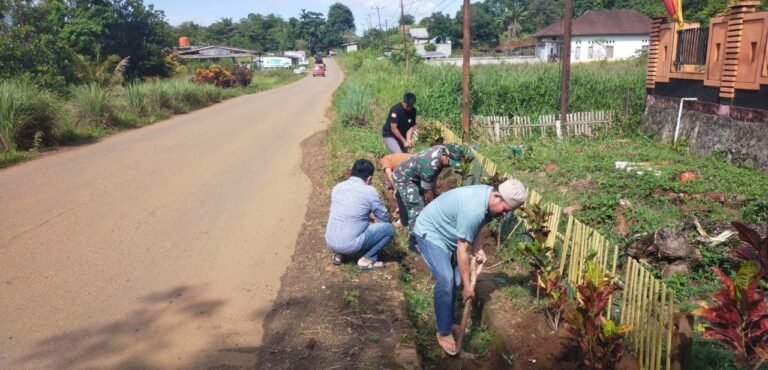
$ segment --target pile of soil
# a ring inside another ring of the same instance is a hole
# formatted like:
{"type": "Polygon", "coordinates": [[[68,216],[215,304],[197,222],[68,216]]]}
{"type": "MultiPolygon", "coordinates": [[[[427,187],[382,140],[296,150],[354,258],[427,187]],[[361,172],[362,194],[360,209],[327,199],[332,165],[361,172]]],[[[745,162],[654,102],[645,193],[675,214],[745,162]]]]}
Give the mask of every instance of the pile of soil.
{"type": "MultiPolygon", "coordinates": [[[[304,155],[302,169],[312,181],[313,188],[303,227],[298,238],[293,259],[281,281],[281,288],[274,306],[265,318],[263,345],[257,349],[260,361],[253,366],[260,369],[353,368],[418,368],[418,363],[411,327],[404,315],[404,300],[399,280],[400,273],[396,263],[390,263],[384,270],[359,272],[355,265],[357,260],[348,261],[347,265],[335,266],[330,261],[331,253],[323,240],[329,205],[329,190],[325,183],[325,160],[327,156],[323,132],[306,139],[302,144],[304,155]]],[[[390,255],[382,258],[392,260],[398,256],[390,255]]]]}

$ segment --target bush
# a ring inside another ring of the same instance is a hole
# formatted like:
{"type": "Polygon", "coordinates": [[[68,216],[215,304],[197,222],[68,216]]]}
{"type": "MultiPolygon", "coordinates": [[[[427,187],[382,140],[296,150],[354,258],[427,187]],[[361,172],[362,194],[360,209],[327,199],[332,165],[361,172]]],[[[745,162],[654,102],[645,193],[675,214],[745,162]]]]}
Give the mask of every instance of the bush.
{"type": "Polygon", "coordinates": [[[233,65],[231,71],[233,77],[237,86],[242,87],[246,87],[250,85],[252,81],[254,73],[253,71],[247,68],[243,67],[239,65],[233,65]]]}
{"type": "Polygon", "coordinates": [[[437,49],[437,45],[433,44],[429,43],[431,44],[427,44],[424,46],[424,50],[428,52],[435,52],[437,49]]]}
{"type": "Polygon", "coordinates": [[[41,144],[41,140],[49,143],[53,142],[55,127],[55,118],[59,116],[59,105],[52,95],[29,83],[5,81],[0,81],[0,152],[13,151],[17,149],[31,149],[41,144]]]}
{"type": "Polygon", "coordinates": [[[123,92],[123,97],[127,106],[130,111],[138,116],[142,116],[149,111],[149,101],[146,90],[142,88],[141,84],[132,83],[125,88],[123,92]]]}
{"type": "Polygon", "coordinates": [[[338,119],[345,125],[352,126],[359,126],[364,127],[369,125],[371,117],[370,107],[372,103],[373,99],[369,90],[360,84],[354,83],[342,85],[337,92],[337,97],[334,101],[336,104],[335,111],[338,115],[338,119]]]}
{"type": "Polygon", "coordinates": [[[110,91],[95,83],[77,86],[71,89],[72,98],[71,102],[74,108],[75,114],[75,119],[78,124],[83,124],[89,126],[100,126],[106,124],[110,118],[111,114],[111,103],[112,95],[110,91]]]}
{"type": "Polygon", "coordinates": [[[227,69],[218,65],[212,65],[209,67],[202,67],[198,68],[193,77],[193,82],[200,84],[211,84],[220,87],[226,88],[234,86],[235,82],[235,79],[227,69]]]}

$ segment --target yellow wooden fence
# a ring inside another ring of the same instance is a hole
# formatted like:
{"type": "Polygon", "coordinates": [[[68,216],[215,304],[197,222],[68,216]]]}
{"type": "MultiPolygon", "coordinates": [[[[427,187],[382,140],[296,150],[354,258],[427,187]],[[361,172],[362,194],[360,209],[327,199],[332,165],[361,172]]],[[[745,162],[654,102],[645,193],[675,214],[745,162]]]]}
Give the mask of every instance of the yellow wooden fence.
{"type": "MultiPolygon", "coordinates": [[[[657,279],[637,261],[629,257],[625,260],[623,273],[619,278],[623,285],[618,297],[621,301],[619,315],[619,324],[630,324],[632,329],[624,339],[636,355],[641,369],[657,370],[670,368],[671,362],[674,309],[674,293],[662,282],[657,279]]],[[[560,272],[575,284],[585,269],[588,258],[593,253],[596,264],[611,275],[616,276],[619,249],[617,245],[610,245],[603,235],[569,215],[565,227],[565,232],[561,233],[562,208],[552,203],[548,203],[541,207],[550,214],[547,224],[550,234],[546,242],[549,247],[560,241],[560,272]]],[[[481,154],[473,150],[473,154],[482,167],[485,173],[492,175],[497,173],[497,165],[481,154]]],[[[449,129],[441,125],[444,142],[463,144],[462,140],[449,129]]],[[[526,205],[537,204],[541,205],[543,198],[537,191],[530,189],[526,205]]],[[[613,316],[613,296],[605,315],[608,320],[613,316]]],[[[510,174],[504,174],[508,179],[510,174]]]]}

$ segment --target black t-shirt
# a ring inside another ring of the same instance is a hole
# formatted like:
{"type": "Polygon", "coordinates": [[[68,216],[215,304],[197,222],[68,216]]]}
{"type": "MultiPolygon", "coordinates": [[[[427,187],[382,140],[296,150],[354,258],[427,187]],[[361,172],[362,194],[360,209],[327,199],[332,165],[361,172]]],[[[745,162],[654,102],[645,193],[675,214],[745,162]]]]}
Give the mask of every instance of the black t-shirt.
{"type": "Polygon", "coordinates": [[[405,137],[408,130],[416,125],[416,108],[414,107],[409,111],[407,111],[403,108],[401,103],[398,103],[392,107],[389,112],[382,130],[383,137],[394,137],[391,128],[391,123],[397,122],[398,129],[403,137],[405,137]]]}

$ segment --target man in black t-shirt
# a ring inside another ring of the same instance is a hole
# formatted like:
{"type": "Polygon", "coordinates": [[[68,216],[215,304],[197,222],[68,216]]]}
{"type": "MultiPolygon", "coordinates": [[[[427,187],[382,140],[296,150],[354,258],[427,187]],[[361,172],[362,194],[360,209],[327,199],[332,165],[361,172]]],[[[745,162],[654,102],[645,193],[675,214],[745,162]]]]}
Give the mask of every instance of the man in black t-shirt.
{"type": "Polygon", "coordinates": [[[414,105],[417,97],[411,92],[404,93],[403,101],[393,106],[389,112],[382,130],[383,141],[391,153],[407,153],[409,149],[413,147],[412,139],[414,130],[416,125],[416,109],[414,105]]]}

